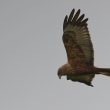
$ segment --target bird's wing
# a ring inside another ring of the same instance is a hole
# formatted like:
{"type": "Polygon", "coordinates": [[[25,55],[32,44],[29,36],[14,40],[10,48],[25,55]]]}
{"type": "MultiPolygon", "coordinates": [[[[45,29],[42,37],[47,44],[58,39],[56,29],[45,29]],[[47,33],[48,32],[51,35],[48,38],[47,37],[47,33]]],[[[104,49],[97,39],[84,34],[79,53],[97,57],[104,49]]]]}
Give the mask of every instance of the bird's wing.
{"type": "Polygon", "coordinates": [[[63,32],[64,30],[63,38],[63,42],[66,49],[68,60],[68,62],[72,65],[93,65],[94,55],[93,48],[89,33],[87,26],[87,24],[88,18],[84,19],[85,14],[80,15],[80,8],[75,14],[75,10],[73,9],[68,18],[68,16],[65,17],[63,25],[63,32]]]}

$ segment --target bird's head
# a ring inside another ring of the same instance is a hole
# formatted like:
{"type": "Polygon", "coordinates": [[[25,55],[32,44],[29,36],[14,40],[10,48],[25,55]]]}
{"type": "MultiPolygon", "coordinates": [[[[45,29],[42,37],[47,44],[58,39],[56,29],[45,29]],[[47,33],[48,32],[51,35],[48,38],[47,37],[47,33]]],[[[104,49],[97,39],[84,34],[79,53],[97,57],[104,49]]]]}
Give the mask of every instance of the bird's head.
{"type": "Polygon", "coordinates": [[[63,71],[61,67],[58,69],[58,70],[57,74],[59,78],[60,80],[63,74],[63,71]]]}
{"type": "Polygon", "coordinates": [[[70,73],[69,70],[70,72],[70,65],[69,64],[65,64],[59,68],[58,71],[57,76],[58,74],[59,79],[61,79],[61,77],[70,73]]]}

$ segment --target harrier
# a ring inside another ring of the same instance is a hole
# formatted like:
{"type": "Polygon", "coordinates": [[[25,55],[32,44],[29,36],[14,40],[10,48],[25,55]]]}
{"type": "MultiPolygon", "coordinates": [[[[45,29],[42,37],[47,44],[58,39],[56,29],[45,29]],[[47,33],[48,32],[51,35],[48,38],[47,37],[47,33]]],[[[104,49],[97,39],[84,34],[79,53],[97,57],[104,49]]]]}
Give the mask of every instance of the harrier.
{"type": "Polygon", "coordinates": [[[79,10],[75,12],[75,9],[73,9],[70,14],[68,18],[67,14],[64,20],[63,27],[63,37],[62,37],[65,49],[66,49],[67,57],[67,63],[62,66],[58,69],[58,73],[57,73],[60,79],[61,79],[61,76],[66,76],[67,78],[67,80],[76,81],[83,83],[89,86],[93,86],[91,82],[95,76],[95,74],[100,74],[108,76],[110,76],[110,68],[98,68],[94,66],[94,53],[93,46],[91,41],[90,36],[87,25],[88,18],[83,19],[85,15],[84,14],[80,15],[80,8],[79,10]]]}

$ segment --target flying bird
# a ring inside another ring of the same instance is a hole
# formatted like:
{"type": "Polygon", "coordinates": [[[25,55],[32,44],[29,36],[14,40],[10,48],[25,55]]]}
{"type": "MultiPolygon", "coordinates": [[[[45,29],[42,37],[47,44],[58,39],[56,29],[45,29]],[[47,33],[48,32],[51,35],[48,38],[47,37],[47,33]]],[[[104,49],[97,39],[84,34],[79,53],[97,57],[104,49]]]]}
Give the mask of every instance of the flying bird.
{"type": "Polygon", "coordinates": [[[61,76],[66,76],[67,78],[67,80],[76,81],[83,83],[89,86],[93,86],[92,83],[92,81],[95,76],[95,74],[101,74],[103,75],[110,76],[110,68],[99,68],[95,66],[94,65],[94,52],[93,47],[90,36],[87,25],[88,18],[84,18],[85,16],[85,14],[80,15],[80,9],[75,12],[75,9],[73,9],[70,14],[68,18],[67,14],[64,20],[63,27],[63,34],[62,38],[67,55],[67,63],[62,66],[58,69],[58,73],[57,73],[60,79],[61,79],[61,76]]]}

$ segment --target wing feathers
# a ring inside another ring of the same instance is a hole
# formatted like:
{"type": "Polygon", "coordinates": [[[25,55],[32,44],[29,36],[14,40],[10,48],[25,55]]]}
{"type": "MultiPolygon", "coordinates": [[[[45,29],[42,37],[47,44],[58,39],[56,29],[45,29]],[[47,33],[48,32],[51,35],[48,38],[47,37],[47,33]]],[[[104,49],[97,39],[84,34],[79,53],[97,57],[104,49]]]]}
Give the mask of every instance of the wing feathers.
{"type": "Polygon", "coordinates": [[[68,21],[71,21],[73,17],[75,10],[76,9],[73,9],[70,14],[69,17],[68,21]]]}
{"type": "Polygon", "coordinates": [[[85,24],[86,25],[87,20],[88,22],[88,18],[87,18],[83,20],[81,24],[84,25],[85,24]]]}
{"type": "Polygon", "coordinates": [[[76,13],[73,19],[72,20],[73,25],[74,24],[78,18],[80,13],[80,8],[76,13]]]}
{"type": "Polygon", "coordinates": [[[81,22],[83,19],[85,15],[84,14],[80,16],[77,21],[79,23],[77,24],[81,23],[81,22]]]}
{"type": "Polygon", "coordinates": [[[88,18],[83,19],[85,15],[83,13],[80,17],[80,8],[75,14],[75,10],[73,9],[69,16],[69,18],[66,16],[64,20],[63,28],[64,32],[63,37],[63,41],[66,49],[68,60],[69,61],[73,62],[71,63],[77,63],[78,61],[80,65],[82,62],[83,66],[85,64],[89,65],[87,64],[93,65],[93,58],[94,60],[93,55],[94,55],[93,51],[93,48],[89,33],[87,26],[87,24],[88,18]]]}
{"type": "Polygon", "coordinates": [[[66,14],[63,25],[63,30],[64,30],[68,23],[68,16],[66,14]]]}

